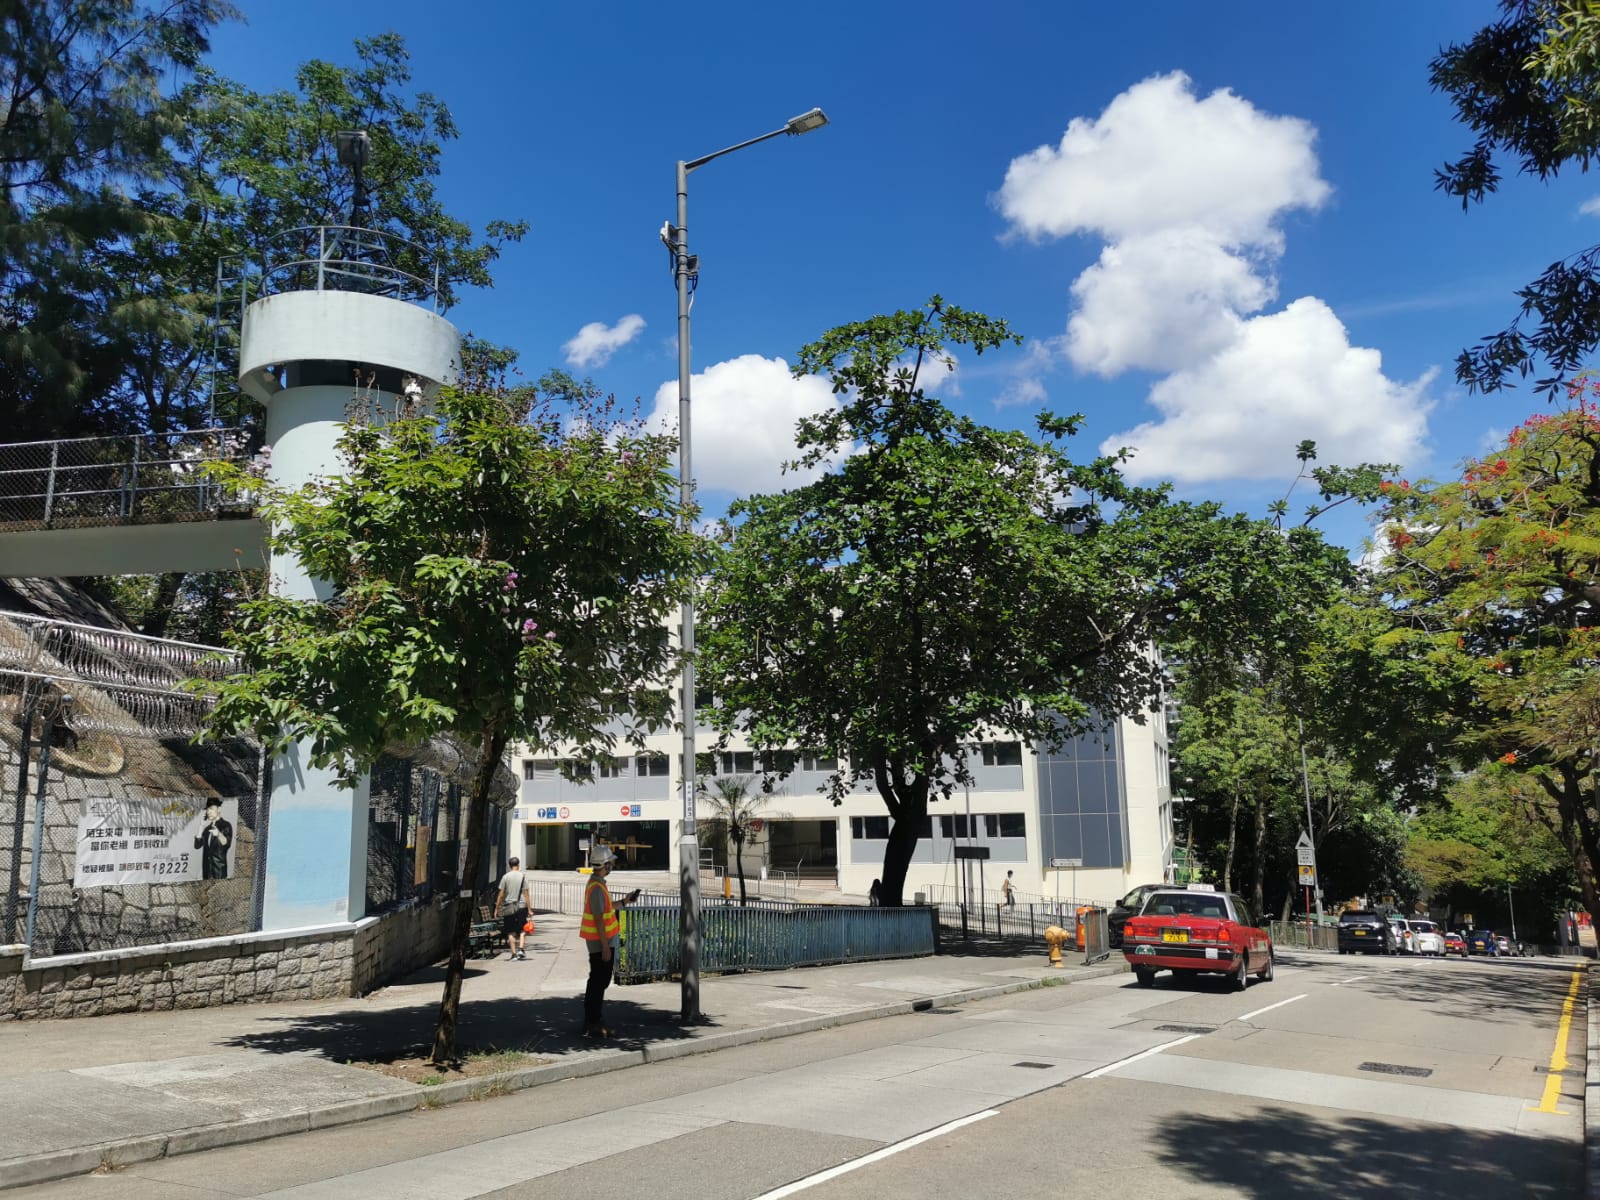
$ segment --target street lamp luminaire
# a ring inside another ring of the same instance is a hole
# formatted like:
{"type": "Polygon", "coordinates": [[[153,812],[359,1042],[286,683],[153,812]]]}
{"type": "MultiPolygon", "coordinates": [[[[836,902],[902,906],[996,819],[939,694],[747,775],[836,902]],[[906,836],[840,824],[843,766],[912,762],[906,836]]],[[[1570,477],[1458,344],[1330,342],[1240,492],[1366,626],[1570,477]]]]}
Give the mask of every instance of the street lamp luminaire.
{"type": "MultiPolygon", "coordinates": [[[[700,907],[698,834],[696,816],[696,724],[694,604],[692,592],[684,600],[681,619],[681,648],[684,655],[680,711],[683,727],[682,776],[683,831],[680,841],[680,918],[681,1020],[700,1020],[699,973],[699,929],[700,907]]],[[[715,159],[778,136],[804,134],[827,124],[827,116],[817,107],[790,119],[783,127],[693,160],[680,160],[676,165],[677,223],[668,230],[678,302],[679,446],[680,500],[687,525],[693,496],[690,412],[690,328],[691,292],[698,277],[698,264],[688,253],[687,224],[687,174],[715,159]]]]}

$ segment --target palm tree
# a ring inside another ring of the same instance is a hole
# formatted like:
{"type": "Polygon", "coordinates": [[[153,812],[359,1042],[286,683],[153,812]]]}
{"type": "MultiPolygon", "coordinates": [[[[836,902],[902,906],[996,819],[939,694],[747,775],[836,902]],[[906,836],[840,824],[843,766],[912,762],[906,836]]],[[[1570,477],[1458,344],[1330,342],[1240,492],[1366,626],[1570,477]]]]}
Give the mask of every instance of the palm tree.
{"type": "Polygon", "coordinates": [[[711,820],[723,825],[734,844],[739,885],[741,906],[747,905],[746,884],[742,861],[743,845],[753,831],[752,825],[768,810],[771,799],[769,794],[759,789],[753,774],[719,777],[701,785],[700,795],[711,810],[711,820]]]}

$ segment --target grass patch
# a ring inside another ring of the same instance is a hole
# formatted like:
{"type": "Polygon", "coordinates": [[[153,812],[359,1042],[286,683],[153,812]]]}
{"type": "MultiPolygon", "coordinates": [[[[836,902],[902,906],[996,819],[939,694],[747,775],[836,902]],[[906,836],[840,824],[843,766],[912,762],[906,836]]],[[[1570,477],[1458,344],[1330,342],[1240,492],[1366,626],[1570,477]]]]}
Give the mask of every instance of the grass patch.
{"type": "Polygon", "coordinates": [[[492,1076],[505,1072],[542,1065],[554,1060],[517,1049],[492,1047],[467,1048],[453,1061],[442,1066],[433,1062],[428,1049],[410,1049],[398,1052],[391,1056],[351,1062],[351,1066],[373,1071],[425,1087],[436,1087],[448,1081],[492,1076]]]}

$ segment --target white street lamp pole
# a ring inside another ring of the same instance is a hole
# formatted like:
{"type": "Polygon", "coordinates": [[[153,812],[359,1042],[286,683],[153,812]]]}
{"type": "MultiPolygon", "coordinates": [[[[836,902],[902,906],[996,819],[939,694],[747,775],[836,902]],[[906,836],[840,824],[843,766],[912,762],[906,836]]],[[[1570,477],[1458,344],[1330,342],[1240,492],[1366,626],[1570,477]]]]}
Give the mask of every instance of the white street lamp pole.
{"type": "MultiPolygon", "coordinates": [[[[680,634],[684,663],[680,704],[683,733],[681,776],[683,819],[680,847],[680,930],[681,1020],[688,1022],[701,1019],[699,975],[700,923],[699,853],[696,811],[696,708],[694,599],[691,591],[683,602],[680,634]]],[[[690,172],[719,157],[775,137],[807,133],[826,124],[828,119],[819,107],[788,120],[784,127],[696,159],[679,161],[676,166],[676,224],[671,237],[678,308],[679,428],[680,499],[686,527],[692,523],[693,479],[691,467],[691,414],[690,391],[691,365],[690,319],[692,286],[698,275],[698,265],[688,253],[687,222],[687,177],[690,172]]]]}

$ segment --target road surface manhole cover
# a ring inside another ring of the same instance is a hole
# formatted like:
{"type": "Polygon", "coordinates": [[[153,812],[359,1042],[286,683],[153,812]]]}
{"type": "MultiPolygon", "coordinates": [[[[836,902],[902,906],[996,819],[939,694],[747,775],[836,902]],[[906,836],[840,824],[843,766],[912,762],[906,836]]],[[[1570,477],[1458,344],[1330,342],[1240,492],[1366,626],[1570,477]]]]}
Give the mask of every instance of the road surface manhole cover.
{"type": "Polygon", "coordinates": [[[1021,1061],[1014,1064],[1015,1067],[1023,1068],[1042,1069],[1050,1069],[1054,1064],[1042,1062],[1026,1061],[1021,1061]]]}
{"type": "Polygon", "coordinates": [[[1433,1073],[1432,1069],[1396,1064],[1376,1062],[1364,1062],[1358,1065],[1359,1070],[1371,1072],[1412,1077],[1428,1077],[1433,1073]]]}
{"type": "Polygon", "coordinates": [[[1155,1026],[1155,1031],[1202,1034],[1214,1032],[1216,1027],[1207,1025],[1163,1024],[1155,1026]]]}

